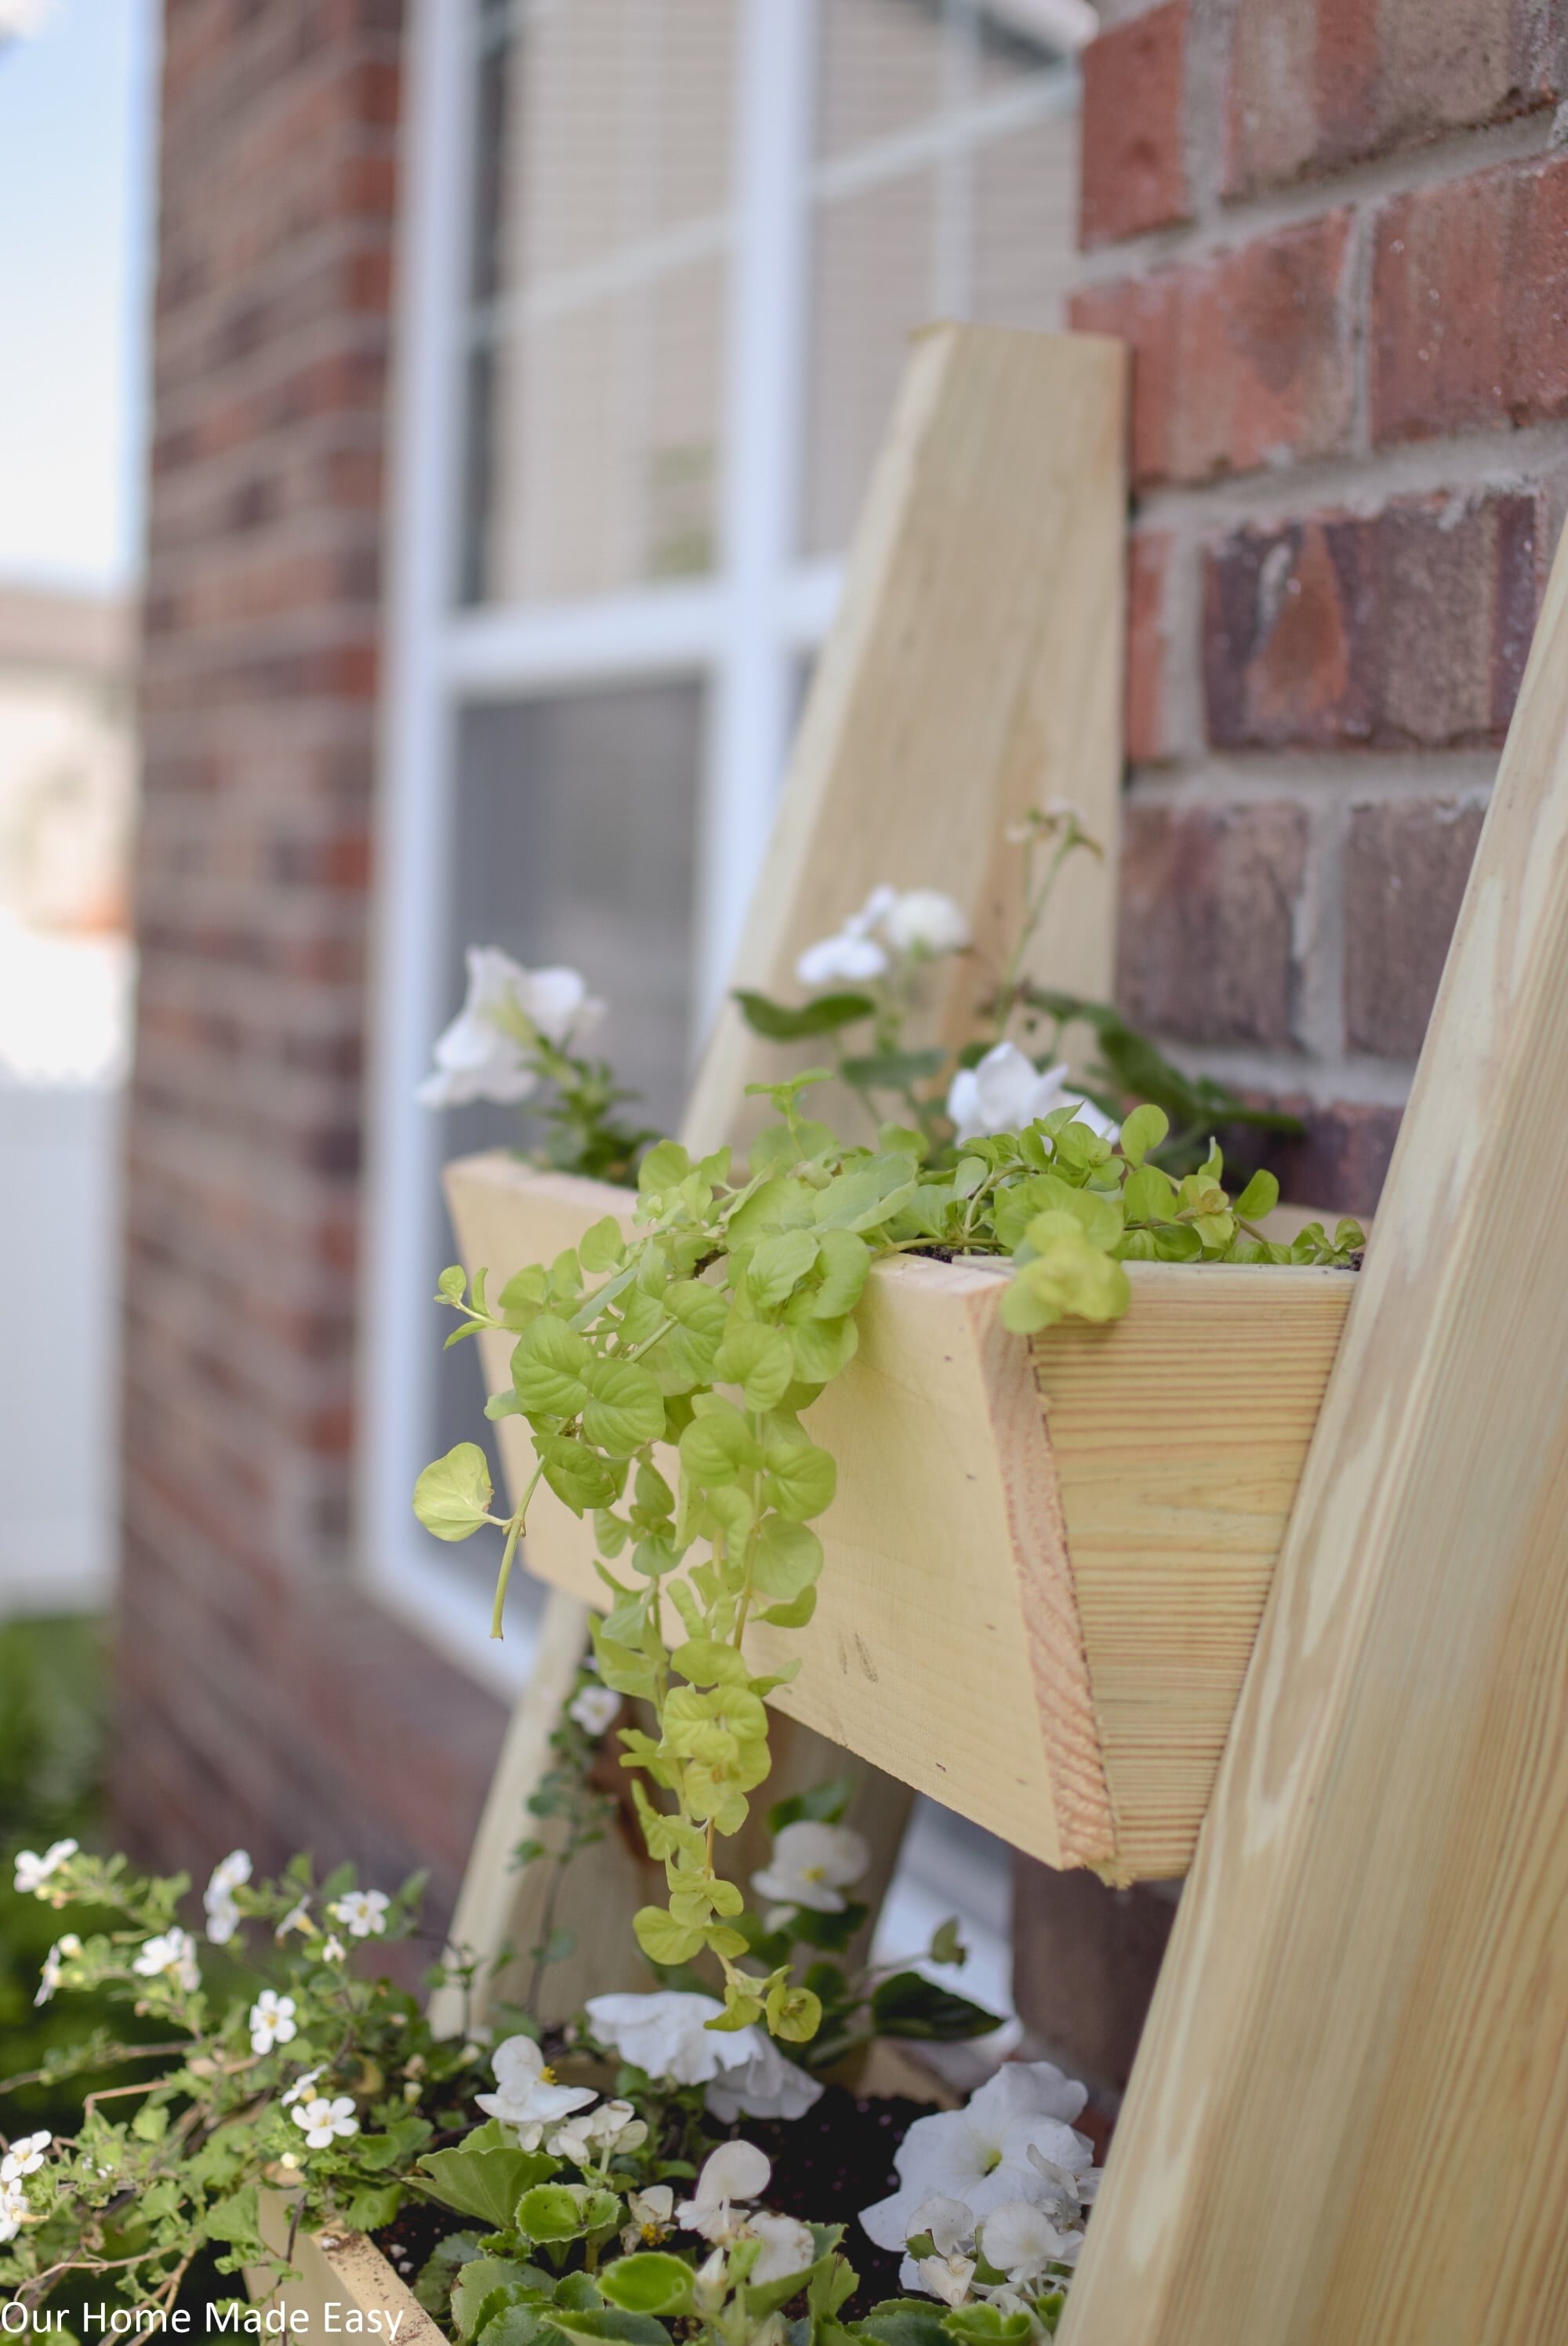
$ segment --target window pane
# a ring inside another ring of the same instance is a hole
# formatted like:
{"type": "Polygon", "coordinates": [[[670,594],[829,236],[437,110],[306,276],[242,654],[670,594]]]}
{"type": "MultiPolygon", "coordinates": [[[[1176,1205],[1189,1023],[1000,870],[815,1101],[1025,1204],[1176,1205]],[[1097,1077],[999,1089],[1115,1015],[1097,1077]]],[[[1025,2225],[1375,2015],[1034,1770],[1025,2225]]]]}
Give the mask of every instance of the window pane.
{"type": "Polygon", "coordinates": [[[735,0],[554,0],[554,5],[517,5],[481,45],[467,477],[471,493],[463,588],[470,599],[530,602],[625,589],[651,579],[708,572],[715,560],[728,293],[735,0]]]}

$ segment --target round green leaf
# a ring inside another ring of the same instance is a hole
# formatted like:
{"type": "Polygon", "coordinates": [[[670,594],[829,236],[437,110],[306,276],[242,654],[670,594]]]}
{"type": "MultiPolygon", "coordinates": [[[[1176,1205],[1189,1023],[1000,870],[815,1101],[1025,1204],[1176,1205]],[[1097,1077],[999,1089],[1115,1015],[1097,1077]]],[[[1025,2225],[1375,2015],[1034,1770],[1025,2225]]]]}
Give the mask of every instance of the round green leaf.
{"type": "Polygon", "coordinates": [[[720,1488],[736,1481],[741,1474],[752,1471],[758,1463],[757,1446],[742,1415],[729,1404],[722,1403],[694,1419],[680,1437],[679,1449],[683,1466],[702,1489],[720,1488]]]}
{"type": "Polygon", "coordinates": [[[606,2298],[624,2310],[658,2316],[677,2316],[690,2311],[692,2278],[691,2269],[677,2256],[659,2251],[647,2251],[619,2258],[606,2267],[600,2282],[606,2298]]]}
{"type": "Polygon", "coordinates": [[[665,1428],[664,1401],[658,1383],[650,1372],[637,1363],[616,1358],[594,1360],[583,1374],[589,1397],[582,1412],[583,1433],[586,1441],[617,1457],[627,1457],[638,1447],[662,1437],[665,1428]]]}
{"type": "Polygon", "coordinates": [[[769,1515],[759,1528],[753,1565],[753,1578],[756,1587],[766,1596],[786,1602],[796,1600],[815,1583],[822,1569],[823,1555],[820,1539],[804,1523],[769,1515]]]}
{"type": "Polygon", "coordinates": [[[561,2241],[575,2239],[585,2230],[585,2195],[580,2187],[547,2183],[537,2185],[522,2194],[515,2209],[514,2225],[526,2239],[540,2241],[561,2241]]]}
{"type": "Polygon", "coordinates": [[[566,1420],[577,1414],[587,1393],[583,1375],[596,1357],[585,1340],[552,1313],[541,1312],[524,1331],[513,1352],[512,1368],[514,1385],[523,1410],[532,1417],[566,1420]]]}
{"type": "Polygon", "coordinates": [[[716,1382],[740,1386],[748,1409],[763,1413],[777,1405],[795,1376],[789,1341],[778,1328],[760,1322],[732,1321],[716,1354],[713,1372],[716,1382]]]}
{"type": "Polygon", "coordinates": [[[822,1512],[831,1503],[836,1486],[836,1464],[830,1454],[809,1443],[778,1440],[769,1445],[766,1454],[767,1476],[764,1492],[768,1504],[790,1521],[803,1521],[822,1512]]]}
{"type": "Polygon", "coordinates": [[[413,1494],[413,1509],[420,1522],[436,1537],[453,1543],[468,1537],[487,1519],[494,1490],[484,1453],[474,1443],[463,1442],[419,1475],[413,1494]]]}

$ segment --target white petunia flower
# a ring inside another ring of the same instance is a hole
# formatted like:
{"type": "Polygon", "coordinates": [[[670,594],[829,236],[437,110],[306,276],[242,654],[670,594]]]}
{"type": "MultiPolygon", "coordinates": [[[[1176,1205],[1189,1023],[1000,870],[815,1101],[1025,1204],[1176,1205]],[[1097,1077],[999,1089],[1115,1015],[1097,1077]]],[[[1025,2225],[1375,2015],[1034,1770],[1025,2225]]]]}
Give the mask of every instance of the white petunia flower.
{"type": "Polygon", "coordinates": [[[76,1839],[68,1838],[54,1842],[42,1855],[28,1850],[17,1851],[15,1861],[15,1890],[17,1894],[46,1897],[50,1894],[46,1886],[52,1875],[71,1857],[77,1853],[79,1844],[76,1839]]]}
{"type": "Polygon", "coordinates": [[[352,1937],[359,1939],[382,1934],[386,1927],[385,1919],[391,1902],[388,1894],[376,1891],[355,1891],[348,1892],[326,1909],[331,1917],[346,1927],[352,1937]]]}
{"type": "Polygon", "coordinates": [[[670,2186],[657,2183],[641,2191],[630,2190],[626,2199],[631,2221],[621,2230],[621,2245],[627,2253],[658,2244],[674,2224],[674,2194],[670,2186]]]}
{"type": "Polygon", "coordinates": [[[0,2244],[8,2242],[16,2237],[22,2224],[30,2212],[26,2196],[19,2181],[0,2182],[0,2244]]]}
{"type": "Polygon", "coordinates": [[[1071,2260],[1068,2250],[1073,2244],[1059,2230],[1045,2209],[1019,2198],[1005,2201],[992,2210],[982,2226],[981,2243],[988,2263],[1006,2275],[1011,2285],[1019,2288],[1041,2280],[1048,2265],[1071,2260]]]}
{"type": "Polygon", "coordinates": [[[200,1976],[196,1956],[196,1943],[190,1933],[176,1926],[165,1933],[153,1936],[144,1943],[131,1968],[137,1975],[151,1978],[164,1977],[189,1994],[199,1988],[200,1976]]]}
{"type": "Polygon", "coordinates": [[[491,2060],[499,2090],[494,2094],[475,2096],[476,2105],[489,2115],[517,2127],[522,2148],[536,2150],[546,2128],[598,2099],[593,2089],[558,2086],[535,2041],[521,2034],[504,2040],[495,2049],[491,2060]]]}
{"type": "Polygon", "coordinates": [[[621,1708],[621,1696],[607,1687],[589,1685],[582,1688],[568,1708],[568,1717],[588,1735],[595,1738],[603,1735],[616,1717],[621,1708]]]}
{"type": "Polygon", "coordinates": [[[40,2169],[52,2137],[47,2128],[29,2136],[19,2138],[0,2159],[0,2184],[16,2184],[24,2176],[40,2169]]]}
{"type": "Polygon", "coordinates": [[[1054,1110],[1072,1105],[1075,1110],[1073,1121],[1083,1123],[1103,1138],[1115,1141],[1120,1127],[1078,1093],[1065,1086],[1065,1063],[1041,1073],[1013,1043],[1005,1041],[993,1046],[974,1067],[960,1069],[952,1077],[945,1109],[955,1126],[958,1143],[991,1134],[1022,1132],[1054,1110]]]}
{"type": "Polygon", "coordinates": [[[585,2010],[595,2036],[623,2060],[656,2077],[681,2085],[705,2084],[708,2111],[727,2125],[742,2116],[799,2117],[816,2103],[822,2090],[820,2084],[779,2053],[766,2032],[753,2025],[735,2032],[714,2031],[706,2025],[724,2010],[718,2000],[697,1993],[669,1990],[591,1998],[585,2010]]]}
{"type": "Polygon", "coordinates": [[[862,1836],[848,1828],[801,1819],[784,1826],[775,1839],[769,1864],[752,1876],[752,1886],[761,1897],[789,1908],[806,1907],[823,1912],[843,1912],[846,1902],[840,1892],[859,1879],[870,1862],[870,1853],[862,1836]]]}
{"type": "Polygon", "coordinates": [[[290,2106],[309,2093],[310,2089],[324,2073],[327,2065],[323,2064],[302,2074],[281,2096],[281,2105],[286,2107],[290,2106]]]}
{"type": "Polygon", "coordinates": [[[321,2097],[292,2106],[292,2121],[304,2130],[307,2147],[313,2149],[329,2148],[335,2137],[348,2137],[360,2131],[352,2099],[345,2095],[330,2101],[321,2097]]]}
{"type": "Polygon", "coordinates": [[[585,1039],[604,1015],[604,1004],[589,996],[578,972],[560,965],[530,971],[496,947],[471,947],[467,951],[468,989],[463,1010],[441,1035],[434,1047],[435,1069],[415,1094],[420,1104],[438,1109],[484,1098],[507,1105],[524,1101],[536,1088],[541,1077],[527,1039],[530,1028],[560,1050],[585,1039]]]}
{"type": "Polygon", "coordinates": [[[889,913],[896,901],[894,892],[884,884],[872,890],[860,912],[848,917],[839,933],[819,941],[800,954],[795,972],[801,984],[813,988],[843,984],[860,984],[883,976],[888,967],[887,951],[871,936],[872,928],[889,913]]]}
{"type": "Polygon", "coordinates": [[[970,927],[962,909],[950,896],[934,889],[918,889],[899,894],[885,914],[882,926],[889,942],[901,953],[917,952],[932,956],[965,950],[972,942],[970,927]]]}
{"type": "Polygon", "coordinates": [[[694,2231],[718,2247],[748,2236],[745,2203],[758,2199],[765,2190],[771,2176],[771,2163],[761,2150],[742,2139],[722,2143],[706,2160],[697,2178],[693,2197],[679,2203],[675,2218],[681,2229],[694,2231]]]}
{"type": "Polygon", "coordinates": [[[40,1983],[34,2000],[35,2007],[41,2006],[48,2001],[64,1983],[64,1961],[81,1953],[81,1941],[76,1933],[66,1933],[50,1947],[41,1970],[40,1983]]]}
{"type": "Polygon", "coordinates": [[[249,1882],[253,1864],[247,1851],[235,1850],[214,1869],[203,1896],[207,1918],[207,1936],[213,1944],[225,1944],[233,1937],[242,1917],[233,1895],[235,1889],[249,1882]]]}
{"type": "Polygon", "coordinates": [[[911,2126],[894,2158],[901,2189],[860,2213],[860,2225],[876,2245],[895,2251],[905,2244],[915,2211],[934,2196],[962,2201],[979,2221],[1007,2200],[1042,2198],[1043,2179],[1027,2157],[1031,2147],[1074,2176],[1093,2168],[1093,2146],[1071,2127],[1087,2098],[1085,2087],[1067,2079],[1053,2064],[1005,2064],[972,2097],[963,2109],[937,2113],[911,2126]]]}
{"type": "Polygon", "coordinates": [[[297,2008],[294,1998],[269,1989],[263,1991],[250,2009],[248,2023],[252,2051],[262,2055],[292,2040],[298,2032],[294,2015],[297,2008]]]}

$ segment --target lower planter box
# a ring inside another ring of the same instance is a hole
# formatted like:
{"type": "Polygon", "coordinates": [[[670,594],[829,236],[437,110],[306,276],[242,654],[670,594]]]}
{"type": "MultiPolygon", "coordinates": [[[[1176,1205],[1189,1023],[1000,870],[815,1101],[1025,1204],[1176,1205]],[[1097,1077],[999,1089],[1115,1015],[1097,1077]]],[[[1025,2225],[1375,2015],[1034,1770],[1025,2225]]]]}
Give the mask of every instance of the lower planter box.
{"type": "Polygon", "coordinates": [[[317,2341],[332,2336],[382,2341],[382,2346],[447,2346],[443,2331],[369,2237],[354,2232],[311,2234],[300,2230],[291,2239],[293,2196],[284,2191],[263,2189],[259,2195],[259,2229],[268,2247],[287,2259],[300,2279],[274,2287],[263,2271],[247,2271],[247,2282],[253,2302],[273,2316],[272,2331],[317,2341]]]}
{"type": "MultiPolygon", "coordinates": [[[[1116,1881],[1180,1875],[1190,1861],[1355,1281],[1353,1273],[1297,1268],[1131,1264],[1132,1309],[1114,1326],[1064,1325],[1025,1343],[1000,1325],[1003,1264],[904,1258],[875,1265],[860,1308],[858,1357],[810,1412],[811,1432],[839,1460],[838,1497],[819,1524],[827,1555],[816,1618],[803,1633],[758,1632],[759,1662],[804,1652],[800,1678],[774,1698],[781,1708],[1052,1865],[1092,1865],[1116,1881]]],[[[540,1173],[501,1152],[450,1165],[446,1188],[464,1264],[489,1269],[492,1293],[524,1263],[549,1260],[608,1211],[631,1225],[630,1194],[569,1176],[540,1173]]],[[[593,1532],[542,1485],[531,1507],[525,1562],[539,1577],[603,1607],[608,1596],[593,1569],[593,1532]]],[[[535,1464],[525,1424],[511,1418],[497,1426],[509,1476],[519,1488],[535,1464]]],[[[481,1338],[490,1390],[508,1382],[509,1339],[481,1338]]]]}

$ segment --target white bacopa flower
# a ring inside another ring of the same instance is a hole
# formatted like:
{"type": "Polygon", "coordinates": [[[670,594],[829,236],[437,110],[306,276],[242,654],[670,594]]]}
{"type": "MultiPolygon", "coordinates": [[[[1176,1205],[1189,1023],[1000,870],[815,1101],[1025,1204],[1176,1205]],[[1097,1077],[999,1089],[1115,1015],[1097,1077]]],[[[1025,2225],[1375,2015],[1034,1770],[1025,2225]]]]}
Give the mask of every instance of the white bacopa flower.
{"type": "Polygon", "coordinates": [[[249,2028],[252,2051],[260,2055],[292,2040],[297,2034],[295,1999],[269,1989],[261,1992],[249,2012],[248,2025],[249,2028]]]}
{"type": "Polygon", "coordinates": [[[958,1143],[991,1134],[1021,1132],[1057,1108],[1074,1106],[1074,1121],[1083,1123],[1105,1139],[1115,1140],[1120,1127],[1078,1093],[1067,1087],[1065,1063],[1041,1073],[1014,1043],[1003,1042],[994,1046],[974,1067],[960,1069],[952,1077],[945,1109],[955,1126],[958,1143]]]}
{"type": "Polygon", "coordinates": [[[253,1865],[249,1854],[242,1849],[232,1851],[213,1871],[204,1894],[208,1938],[213,1944],[224,1944],[233,1938],[242,1918],[233,1895],[234,1890],[249,1881],[253,1865]]]}
{"type": "Polygon", "coordinates": [[[321,2096],[293,2106],[291,2113],[293,2122],[304,2130],[307,2147],[313,2149],[328,2148],[335,2138],[351,2137],[360,2130],[352,2099],[345,2095],[329,2101],[321,2096]]]}
{"type": "Polygon", "coordinates": [[[796,975],[802,984],[813,988],[847,984],[862,984],[884,975],[888,967],[887,953],[871,933],[891,909],[897,898],[890,887],[882,885],[873,889],[860,912],[848,917],[840,932],[806,948],[796,964],[796,975]]]}
{"type": "Polygon", "coordinates": [[[752,1876],[752,1885],[759,1896],[789,1908],[807,1907],[818,1912],[839,1912],[846,1907],[842,1890],[859,1879],[870,1862],[870,1852],[862,1837],[849,1828],[800,1819],[784,1826],[775,1839],[769,1864],[752,1876]]]}
{"type": "Polygon", "coordinates": [[[970,927],[962,909],[950,896],[934,889],[918,889],[899,894],[884,915],[882,926],[889,942],[901,953],[919,953],[932,956],[965,950],[972,942],[970,927]]]}
{"type": "Polygon", "coordinates": [[[960,2110],[940,2112],[911,2124],[894,2158],[901,2189],[860,2213],[860,2224],[875,2244],[893,2251],[904,2247],[915,2211],[934,2196],[962,2200],[980,2221],[1007,2200],[1024,2199],[1039,2203],[1043,2179],[1027,2157],[1031,2146],[1074,2176],[1093,2167],[1093,2146],[1070,2123],[1083,2109],[1087,2091],[1048,2063],[1004,2064],[960,2110]]]}
{"type": "Polygon", "coordinates": [[[34,1999],[35,2007],[41,2006],[48,2001],[64,1983],[64,1962],[79,1954],[81,1951],[81,1941],[76,1933],[66,1933],[50,1947],[42,1967],[39,1985],[34,1999]]]}
{"type": "Polygon", "coordinates": [[[321,1952],[323,1960],[329,1962],[341,1962],[345,1960],[345,1950],[341,1942],[335,1933],[331,1933],[327,1936],[321,1952]]]}
{"type": "Polygon", "coordinates": [[[708,2111],[727,2125],[742,2116],[794,2118],[805,2114],[821,2095],[821,2085],[778,2052],[767,2032],[754,2025],[734,2032],[718,2032],[706,2025],[724,2010],[719,2001],[698,1993],[668,1990],[591,1998],[585,2009],[595,2037],[622,2059],[656,2077],[681,2085],[705,2084],[708,2111]]]}
{"type": "Polygon", "coordinates": [[[330,1905],[326,1911],[332,1919],[345,1926],[352,1937],[359,1939],[382,1934],[386,1926],[385,1919],[391,1902],[388,1894],[376,1891],[356,1891],[347,1892],[330,1905]]]}
{"type": "Polygon", "coordinates": [[[307,2094],[323,2074],[327,2065],[323,2064],[302,2074],[281,2096],[281,2105],[286,2107],[292,2106],[307,2094]]]}
{"type": "Polygon", "coordinates": [[[621,1696],[607,1687],[589,1685],[582,1688],[568,1708],[568,1715],[588,1736],[596,1738],[604,1734],[619,1712],[621,1706],[621,1696]]]}
{"type": "Polygon", "coordinates": [[[279,1943],[292,1931],[297,1930],[303,1933],[314,1933],[315,1926],[310,1917],[308,1900],[300,1900],[284,1915],[276,1927],[275,1939],[279,1943]]]}
{"type": "Polygon", "coordinates": [[[536,1088],[541,1076],[528,1042],[530,1028],[559,1050],[585,1038],[604,1016],[604,1004],[589,996],[581,974],[562,965],[530,971],[496,947],[472,947],[467,951],[468,987],[463,1008],[435,1042],[435,1071],[417,1088],[420,1104],[438,1109],[484,1098],[505,1105],[524,1101],[536,1088]]]}
{"type": "Polygon", "coordinates": [[[674,2193],[669,2185],[655,2184],[641,2191],[630,2190],[626,2199],[631,2221],[621,2230],[621,2245],[627,2253],[642,2248],[657,2246],[674,2223],[674,2193]]]}
{"type": "Polygon", "coordinates": [[[48,2129],[17,2139],[0,2160],[0,2183],[15,2184],[26,2175],[36,2171],[41,2168],[52,2137],[48,2129]]]}
{"type": "Polygon", "coordinates": [[[78,1851],[78,1842],[72,1837],[54,1842],[42,1855],[28,1850],[17,1851],[15,1861],[15,1892],[20,1895],[34,1895],[46,1898],[49,1894],[46,1885],[51,1876],[78,1851]]]}
{"type": "Polygon", "coordinates": [[[681,2229],[696,2232],[719,2247],[747,2236],[746,2205],[762,2196],[771,2176],[771,2163],[761,2150],[742,2139],[722,2143],[706,2160],[697,2178],[693,2197],[679,2203],[675,2218],[681,2229]]]}
{"type": "Polygon", "coordinates": [[[30,2211],[25,2193],[19,2181],[0,2181],[0,2245],[15,2239],[30,2211]]]}
{"type": "Polygon", "coordinates": [[[1070,2261],[1069,2243],[1044,2209],[1023,2198],[1005,2200],[991,2211],[982,2226],[981,2243],[988,2263],[1006,2275],[1011,2285],[1020,2288],[1041,2279],[1049,2264],[1070,2261]]]}
{"type": "Polygon", "coordinates": [[[201,1982],[196,1953],[196,1943],[191,1933],[177,1926],[145,1942],[131,1968],[137,1975],[151,1978],[164,1977],[188,1993],[195,1993],[201,1982]]]}
{"type": "Polygon", "coordinates": [[[555,2128],[560,2121],[598,2099],[593,2089],[558,2086],[535,2039],[520,2035],[504,2039],[495,2049],[491,2061],[497,2082],[497,2093],[474,2096],[477,2106],[490,2116],[517,2127],[522,2148],[536,2150],[546,2128],[555,2128]]]}

